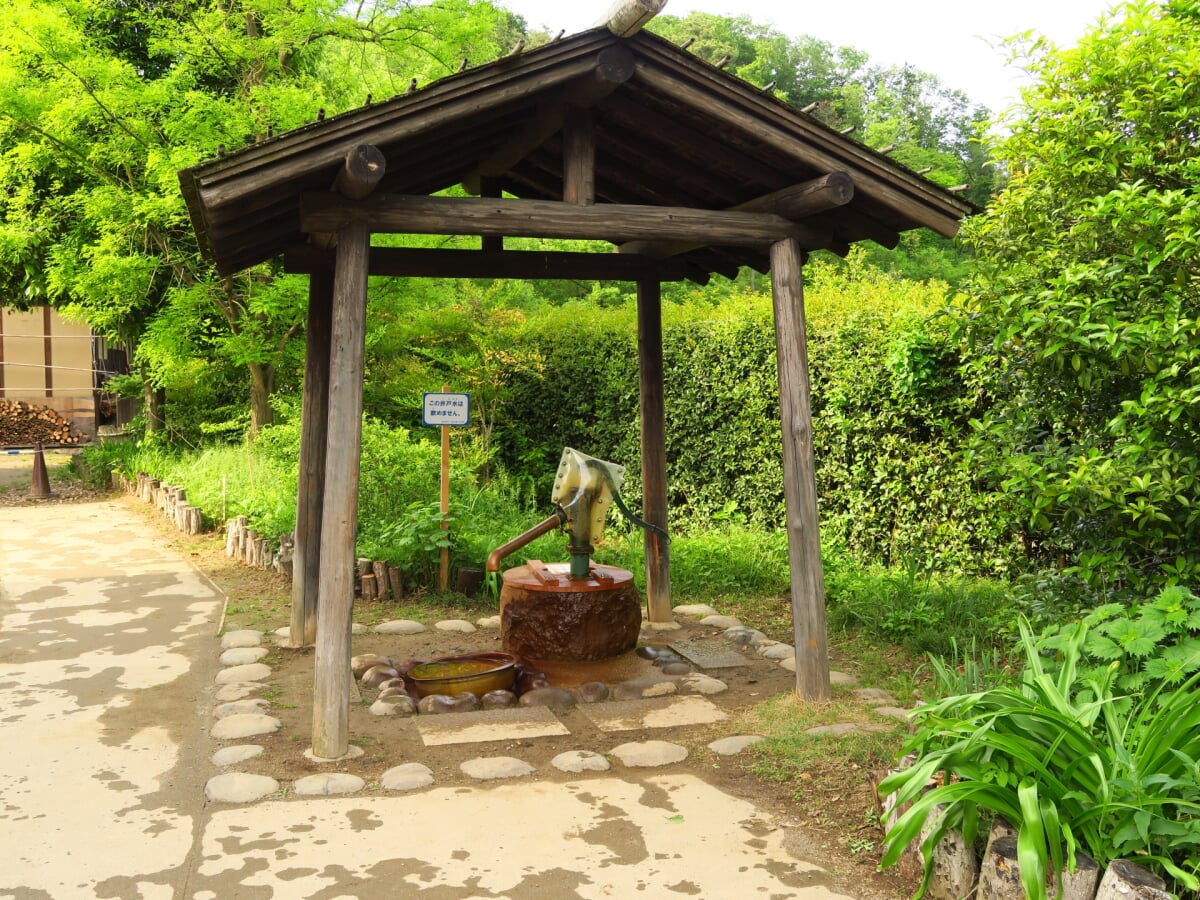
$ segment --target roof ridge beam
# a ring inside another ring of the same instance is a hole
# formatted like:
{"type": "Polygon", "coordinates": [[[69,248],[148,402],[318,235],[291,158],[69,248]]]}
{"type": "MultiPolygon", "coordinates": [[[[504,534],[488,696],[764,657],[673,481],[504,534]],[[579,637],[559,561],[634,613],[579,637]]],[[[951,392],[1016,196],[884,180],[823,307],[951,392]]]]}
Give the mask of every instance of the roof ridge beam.
{"type": "Polygon", "coordinates": [[[617,37],[626,38],[630,37],[639,31],[666,6],[667,0],[617,0],[603,17],[593,27],[606,27],[617,37]]]}

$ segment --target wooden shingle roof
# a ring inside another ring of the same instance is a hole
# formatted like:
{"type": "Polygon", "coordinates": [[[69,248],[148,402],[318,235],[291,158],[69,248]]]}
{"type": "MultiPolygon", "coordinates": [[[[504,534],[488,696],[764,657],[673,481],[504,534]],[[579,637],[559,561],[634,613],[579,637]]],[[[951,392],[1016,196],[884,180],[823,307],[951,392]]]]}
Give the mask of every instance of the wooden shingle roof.
{"type": "MultiPolygon", "coordinates": [[[[442,79],[417,91],[331,117],[180,172],[181,185],[202,250],[224,276],[270,259],[306,241],[300,225],[300,196],[329,190],[348,153],[362,144],[377,147],[386,160],[386,174],[375,194],[426,196],[463,183],[474,193],[483,185],[526,200],[563,200],[563,120],[572,108],[589,108],[595,139],[595,202],[724,211],[831,173],[846,173],[854,187],[849,203],[803,218],[805,249],[844,249],[865,238],[893,247],[900,232],[924,226],[948,237],[974,208],[966,201],[770,95],[645,31],[623,39],[600,27],[442,79]]],[[[731,274],[741,265],[767,270],[766,246],[675,248],[693,270],[731,274]]]]}

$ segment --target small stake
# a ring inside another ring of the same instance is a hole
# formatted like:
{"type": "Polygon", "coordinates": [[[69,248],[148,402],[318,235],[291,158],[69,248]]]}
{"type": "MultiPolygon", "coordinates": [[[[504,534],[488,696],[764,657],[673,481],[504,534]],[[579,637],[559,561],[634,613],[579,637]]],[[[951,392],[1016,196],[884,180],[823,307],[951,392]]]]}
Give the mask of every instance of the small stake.
{"type": "Polygon", "coordinates": [[[37,499],[43,499],[51,496],[51,492],[42,444],[39,440],[35,446],[33,474],[31,489],[31,497],[37,499]]]}

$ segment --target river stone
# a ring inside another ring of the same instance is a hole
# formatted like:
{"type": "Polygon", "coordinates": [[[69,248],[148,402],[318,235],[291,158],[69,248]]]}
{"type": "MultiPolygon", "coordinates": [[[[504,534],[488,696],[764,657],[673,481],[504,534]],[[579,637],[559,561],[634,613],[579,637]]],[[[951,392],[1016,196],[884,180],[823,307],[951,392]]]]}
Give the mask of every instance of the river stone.
{"type": "Polygon", "coordinates": [[[222,650],[259,647],[263,636],[257,631],[246,629],[227,632],[222,637],[220,646],[222,650]]]}
{"type": "Polygon", "coordinates": [[[843,686],[854,685],[858,683],[857,677],[851,674],[833,670],[829,672],[831,685],[838,685],[843,686]]]}
{"type": "Polygon", "coordinates": [[[903,721],[907,721],[910,718],[911,710],[898,707],[884,705],[872,708],[874,713],[903,721]]]}
{"type": "Polygon", "coordinates": [[[709,615],[700,619],[700,624],[722,629],[723,630],[742,626],[742,623],[736,617],[719,615],[709,615]]]}
{"type": "Polygon", "coordinates": [[[256,801],[279,790],[279,783],[274,779],[267,776],[242,773],[226,773],[209,778],[205,788],[205,796],[210,803],[243,803],[256,801]]]}
{"type": "Polygon", "coordinates": [[[419,712],[425,714],[441,714],[457,712],[458,708],[456,701],[451,696],[442,694],[430,694],[420,699],[418,707],[419,712]]]}
{"type": "Polygon", "coordinates": [[[612,700],[630,700],[672,695],[678,693],[678,689],[674,681],[665,677],[650,677],[652,678],[631,679],[617,684],[612,692],[612,700]]]}
{"type": "Polygon", "coordinates": [[[692,670],[691,665],[682,661],[677,662],[671,662],[662,666],[661,670],[664,675],[673,676],[678,676],[690,674],[692,670]]]}
{"type": "Polygon", "coordinates": [[[753,649],[760,652],[764,649],[771,646],[777,645],[781,642],[773,640],[760,632],[757,633],[760,635],[751,640],[750,645],[753,649]]]}
{"type": "Polygon", "coordinates": [[[347,773],[319,773],[303,777],[295,782],[294,791],[299,796],[327,796],[355,793],[365,788],[365,781],[361,777],[347,773]]]}
{"type": "Polygon", "coordinates": [[[274,635],[279,642],[286,642],[290,641],[290,626],[284,626],[275,630],[274,635]]]}
{"type": "Polygon", "coordinates": [[[375,632],[379,634],[410,635],[424,633],[429,630],[422,624],[412,620],[392,620],[380,624],[375,627],[375,632]]]}
{"type": "Polygon", "coordinates": [[[393,667],[385,665],[375,665],[365,671],[359,680],[364,687],[373,688],[377,688],[385,682],[392,680],[399,676],[398,670],[393,667]]]}
{"type": "Polygon", "coordinates": [[[397,694],[377,699],[369,708],[369,714],[377,716],[408,716],[417,713],[417,704],[406,694],[397,694]]]}
{"type": "Polygon", "coordinates": [[[707,745],[709,750],[719,755],[726,756],[738,754],[747,748],[764,740],[762,735],[739,735],[719,739],[707,745]]]}
{"type": "Polygon", "coordinates": [[[687,758],[688,752],[683,746],[663,741],[628,742],[614,748],[609,752],[624,765],[632,767],[656,767],[681,762],[687,758]]]}
{"type": "Polygon", "coordinates": [[[245,744],[247,745],[236,745],[223,748],[215,752],[211,758],[212,763],[222,769],[261,756],[265,749],[260,745],[245,744]]]}
{"type": "Polygon", "coordinates": [[[520,696],[519,705],[527,707],[541,706],[562,708],[575,706],[577,702],[576,698],[569,690],[549,686],[534,689],[526,692],[520,696]]]}
{"type": "Polygon", "coordinates": [[[250,664],[258,662],[270,653],[267,649],[259,647],[230,648],[221,654],[219,661],[222,666],[237,666],[250,664]]]}
{"type": "Polygon", "coordinates": [[[216,722],[211,731],[211,736],[216,740],[229,740],[273,733],[279,730],[282,723],[276,718],[261,714],[251,714],[247,713],[233,715],[223,718],[216,722]]]}
{"type": "Polygon", "coordinates": [[[592,751],[577,750],[560,753],[551,760],[551,765],[558,770],[566,773],[577,774],[587,771],[606,771],[610,770],[610,764],[605,757],[592,751]]]}
{"type": "Polygon", "coordinates": [[[351,672],[356,679],[361,679],[365,672],[374,667],[379,666],[392,666],[392,661],[388,658],[376,653],[367,653],[365,654],[356,655],[351,658],[351,672]]]}
{"type": "Polygon", "coordinates": [[[610,695],[610,689],[604,682],[596,681],[582,683],[577,689],[578,698],[585,703],[595,703],[604,701],[608,699],[610,695]]]}
{"type": "Polygon", "coordinates": [[[406,763],[386,770],[381,777],[380,785],[384,790],[395,791],[405,791],[418,789],[434,784],[433,771],[421,763],[406,763]]]}
{"type": "Polygon", "coordinates": [[[260,698],[244,699],[224,703],[219,705],[212,711],[215,718],[222,719],[232,715],[241,714],[256,714],[265,712],[271,705],[266,699],[260,698]]]}
{"type": "Polygon", "coordinates": [[[779,666],[787,671],[792,672],[796,672],[796,657],[793,655],[779,661],[779,666]]]}
{"type": "Polygon", "coordinates": [[[351,628],[351,635],[358,635],[367,633],[368,629],[366,625],[359,623],[352,623],[351,628]]]}
{"type": "Polygon", "coordinates": [[[460,770],[469,777],[479,780],[488,780],[510,778],[532,774],[536,771],[534,767],[525,761],[512,757],[481,757],[465,761],[459,765],[460,770]]]}
{"type": "Polygon", "coordinates": [[[673,607],[673,612],[677,614],[694,617],[701,618],[709,616],[718,615],[717,610],[710,606],[705,604],[688,604],[673,607]]]}
{"type": "Polygon", "coordinates": [[[482,708],[486,710],[509,708],[517,705],[518,699],[515,693],[509,690],[503,689],[498,689],[485,693],[480,699],[482,708]]]}
{"type": "Polygon", "coordinates": [[[217,673],[215,680],[216,684],[227,684],[245,682],[255,682],[262,681],[270,677],[271,673],[270,667],[261,663],[253,663],[249,664],[233,666],[223,669],[217,673]]]}
{"type": "Polygon", "coordinates": [[[894,706],[896,702],[894,698],[885,691],[875,688],[862,688],[852,691],[853,695],[859,700],[872,705],[881,705],[894,706]]]}
{"type": "Polygon", "coordinates": [[[384,682],[379,687],[379,694],[377,699],[381,699],[398,694],[407,694],[407,688],[403,678],[397,677],[384,682]]]}
{"type": "Polygon", "coordinates": [[[767,636],[760,631],[744,626],[737,626],[728,628],[724,632],[724,636],[728,640],[735,646],[742,647],[751,646],[756,639],[763,639],[767,636]]]}
{"type": "Polygon", "coordinates": [[[499,630],[501,626],[501,616],[496,615],[477,619],[476,624],[479,628],[487,630],[499,630]]]}
{"type": "Polygon", "coordinates": [[[241,682],[224,684],[216,691],[215,698],[219,703],[230,702],[246,698],[263,689],[264,685],[259,682],[241,682]]]}
{"type": "Polygon", "coordinates": [[[330,758],[317,756],[311,747],[307,748],[303,754],[304,758],[312,762],[319,764],[326,764],[343,762],[361,757],[365,754],[365,750],[361,746],[353,745],[348,745],[346,753],[338,757],[330,758]]]}
{"type": "Polygon", "coordinates": [[[703,673],[693,673],[682,678],[680,684],[683,689],[682,693],[692,693],[704,695],[718,694],[727,690],[728,686],[725,682],[703,673]]]}
{"type": "Polygon", "coordinates": [[[457,633],[472,633],[476,631],[476,626],[465,620],[459,619],[438,621],[434,627],[439,631],[457,633]]]}
{"type": "Polygon", "coordinates": [[[766,659],[775,660],[781,660],[796,657],[795,648],[787,644],[779,643],[759,650],[759,655],[766,659]]]}

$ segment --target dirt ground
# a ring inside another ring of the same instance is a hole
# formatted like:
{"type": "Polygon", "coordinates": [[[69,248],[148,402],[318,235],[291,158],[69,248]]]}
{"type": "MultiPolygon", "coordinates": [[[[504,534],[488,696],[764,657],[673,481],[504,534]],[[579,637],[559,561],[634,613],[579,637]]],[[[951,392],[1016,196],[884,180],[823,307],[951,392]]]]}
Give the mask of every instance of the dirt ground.
{"type": "MultiPolygon", "coordinates": [[[[765,780],[749,770],[756,757],[752,752],[721,758],[706,747],[719,737],[755,732],[750,710],[761,701],[794,688],[794,676],[774,663],[743,650],[746,666],[708,671],[730,685],[727,691],[707,698],[730,717],[717,724],[614,732],[600,731],[580,708],[554,710],[571,734],[522,740],[424,746],[413,718],[371,716],[367,710],[377,691],[363,688],[361,703],[352,703],[349,727],[351,743],[365,750],[362,757],[333,765],[312,763],[302,755],[311,746],[313,651],[273,647],[265,661],[274,672],[259,695],[271,701],[270,714],[282,720],[280,732],[250,740],[265,747],[264,755],[240,765],[239,770],[269,775],[285,785],[314,772],[345,771],[361,776],[372,790],[385,770],[409,761],[430,766],[439,785],[469,784],[458,764],[472,757],[514,755],[536,766],[540,779],[571,779],[550,766],[551,757],[570,749],[606,753],[623,742],[665,740],[688,747],[687,769],[719,789],[756,805],[787,830],[789,851],[826,867],[842,891],[865,900],[897,900],[911,896],[915,886],[891,873],[877,874],[878,851],[851,850],[856,836],[878,847],[881,835],[870,817],[876,803],[868,773],[831,760],[825,771],[807,773],[803,784],[765,780]]],[[[225,558],[223,541],[213,534],[185,539],[132,497],[125,500],[130,515],[141,515],[161,529],[163,539],[207,574],[228,597],[225,629],[248,628],[269,632],[288,623],[289,588],[283,579],[267,571],[247,568],[225,558]]],[[[376,653],[400,661],[501,649],[499,632],[481,630],[469,635],[432,631],[416,636],[355,635],[353,653],[376,653]]],[[[398,607],[356,604],[355,621],[370,625],[390,618],[420,618],[430,625],[441,618],[476,618],[497,613],[486,605],[460,608],[421,608],[419,598],[398,607]]],[[[619,665],[604,663],[589,671],[546,671],[553,685],[570,688],[584,681],[601,680],[611,685],[629,678],[658,673],[649,662],[635,658],[619,665]]],[[[689,639],[732,648],[717,629],[690,623],[682,631],[664,632],[661,642],[689,639]]],[[[221,652],[214,635],[213,654],[221,652]]]]}

